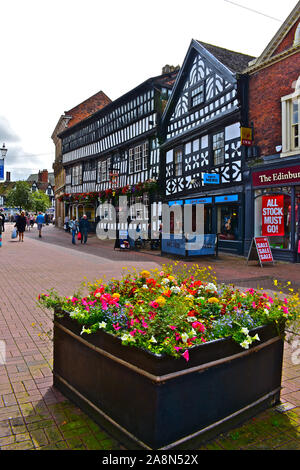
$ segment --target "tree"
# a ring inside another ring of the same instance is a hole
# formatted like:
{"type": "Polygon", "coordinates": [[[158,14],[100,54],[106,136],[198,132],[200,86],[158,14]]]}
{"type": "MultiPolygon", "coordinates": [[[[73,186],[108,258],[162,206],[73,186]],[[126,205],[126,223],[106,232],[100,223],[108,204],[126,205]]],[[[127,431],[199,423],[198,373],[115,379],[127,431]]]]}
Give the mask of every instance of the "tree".
{"type": "Polygon", "coordinates": [[[40,212],[38,211],[45,212],[51,205],[50,200],[46,193],[40,190],[39,190],[32,193],[33,205],[33,210],[36,212],[40,212]]]}
{"type": "Polygon", "coordinates": [[[19,181],[15,183],[15,187],[8,192],[6,198],[6,205],[12,207],[18,208],[21,212],[22,209],[26,211],[31,210],[33,205],[33,200],[30,185],[25,181],[19,181]]]}

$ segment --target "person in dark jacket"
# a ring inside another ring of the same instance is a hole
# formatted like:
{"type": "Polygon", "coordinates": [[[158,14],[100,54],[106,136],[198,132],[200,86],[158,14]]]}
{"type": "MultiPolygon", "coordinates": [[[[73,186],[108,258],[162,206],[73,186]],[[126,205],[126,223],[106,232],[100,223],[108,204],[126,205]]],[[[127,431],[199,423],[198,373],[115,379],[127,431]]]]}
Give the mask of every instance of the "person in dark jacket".
{"type": "Polygon", "coordinates": [[[19,236],[19,242],[24,241],[24,234],[26,227],[26,218],[25,213],[23,210],[20,215],[16,218],[16,226],[19,236]]]}
{"type": "Polygon", "coordinates": [[[5,215],[2,208],[1,210],[0,208],[0,219],[1,229],[3,233],[5,230],[5,225],[4,227],[5,221],[5,215]]]}
{"type": "Polygon", "coordinates": [[[80,219],[79,224],[79,230],[81,234],[81,243],[82,243],[86,244],[88,236],[89,226],[89,222],[87,216],[84,214],[82,218],[80,219]]]}

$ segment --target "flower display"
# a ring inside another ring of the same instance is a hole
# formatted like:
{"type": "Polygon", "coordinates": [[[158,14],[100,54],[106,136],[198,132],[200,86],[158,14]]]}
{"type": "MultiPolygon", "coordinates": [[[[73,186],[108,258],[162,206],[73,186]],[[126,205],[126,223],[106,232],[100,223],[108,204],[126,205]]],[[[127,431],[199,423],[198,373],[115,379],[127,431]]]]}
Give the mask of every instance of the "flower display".
{"type": "Polygon", "coordinates": [[[81,335],[92,334],[100,330],[118,336],[124,345],[135,346],[160,355],[164,354],[189,360],[189,350],[197,345],[221,338],[230,337],[246,350],[254,343],[260,341],[259,335],[250,330],[270,323],[276,325],[281,332],[283,325],[299,320],[299,295],[294,293],[284,297],[275,293],[271,296],[259,290],[249,289],[241,290],[230,285],[218,284],[211,268],[201,268],[196,264],[188,268],[176,261],[174,264],[164,265],[162,270],[144,270],[139,273],[134,270],[126,272],[121,279],[113,279],[107,282],[100,280],[85,285],[88,291],[85,296],[75,294],[70,297],[61,297],[53,290],[38,296],[38,302],[41,306],[54,309],[57,315],[65,315],[70,317],[82,326],[81,335]]]}

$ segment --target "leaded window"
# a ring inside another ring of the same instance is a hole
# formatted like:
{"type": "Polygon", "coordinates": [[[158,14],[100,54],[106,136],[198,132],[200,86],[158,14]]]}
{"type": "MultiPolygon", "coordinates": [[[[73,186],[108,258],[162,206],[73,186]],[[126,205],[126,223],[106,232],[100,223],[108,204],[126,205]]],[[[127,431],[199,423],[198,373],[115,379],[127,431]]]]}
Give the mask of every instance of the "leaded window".
{"type": "Polygon", "coordinates": [[[129,173],[139,172],[143,170],[146,170],[148,165],[148,142],[144,142],[143,144],[140,144],[136,146],[129,149],[129,173]]]}
{"type": "Polygon", "coordinates": [[[223,131],[213,135],[213,142],[212,146],[213,152],[213,157],[214,165],[219,165],[224,164],[225,150],[224,133],[223,131]]]}
{"type": "Polygon", "coordinates": [[[182,149],[176,149],[174,153],[174,175],[177,176],[181,176],[182,174],[183,156],[183,154],[182,149]]]}

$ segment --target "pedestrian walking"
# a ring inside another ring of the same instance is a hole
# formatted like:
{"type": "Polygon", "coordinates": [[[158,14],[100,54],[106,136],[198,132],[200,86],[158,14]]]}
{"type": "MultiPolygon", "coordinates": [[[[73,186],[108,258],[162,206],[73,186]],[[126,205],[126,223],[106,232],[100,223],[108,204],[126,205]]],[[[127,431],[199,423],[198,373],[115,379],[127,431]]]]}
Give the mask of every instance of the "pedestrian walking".
{"type": "Polygon", "coordinates": [[[84,214],[79,223],[79,230],[81,234],[81,243],[82,243],[86,244],[88,236],[89,226],[89,222],[87,217],[88,216],[84,214]]]}
{"type": "Polygon", "coordinates": [[[30,231],[30,218],[29,214],[26,214],[26,226],[28,231],[30,231]]]}
{"type": "Polygon", "coordinates": [[[76,244],[75,238],[78,231],[78,227],[79,225],[77,220],[75,216],[74,215],[71,221],[69,221],[69,229],[71,230],[72,236],[72,244],[76,244]]]}
{"type": "Polygon", "coordinates": [[[35,219],[33,215],[31,213],[30,218],[30,227],[33,228],[35,221],[35,219]]]}
{"type": "Polygon", "coordinates": [[[42,213],[43,212],[39,212],[37,218],[36,216],[36,221],[39,234],[39,238],[43,237],[42,236],[41,234],[43,225],[45,221],[44,222],[44,217],[42,213]]]}
{"type": "Polygon", "coordinates": [[[4,227],[5,221],[5,215],[2,208],[1,210],[0,208],[0,218],[1,232],[4,232],[5,230],[5,225],[4,227]]]}
{"type": "Polygon", "coordinates": [[[26,227],[26,218],[25,213],[23,210],[20,215],[17,216],[16,221],[16,226],[19,236],[19,242],[24,241],[24,234],[26,227]]]}
{"type": "Polygon", "coordinates": [[[69,222],[69,218],[68,215],[66,215],[64,221],[64,228],[66,232],[70,232],[69,222]]]}

